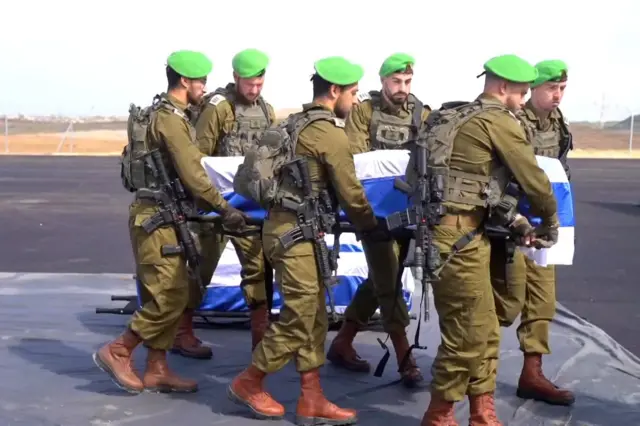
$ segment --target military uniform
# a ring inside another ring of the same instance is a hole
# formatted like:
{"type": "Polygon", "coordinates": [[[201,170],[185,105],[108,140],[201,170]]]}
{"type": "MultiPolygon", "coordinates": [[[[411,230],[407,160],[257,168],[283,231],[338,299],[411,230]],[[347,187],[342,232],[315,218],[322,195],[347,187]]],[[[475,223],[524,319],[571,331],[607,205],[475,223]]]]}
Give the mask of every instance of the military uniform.
{"type": "MultiPolygon", "coordinates": [[[[404,270],[403,263],[409,249],[410,239],[400,239],[387,242],[383,241],[370,244],[362,243],[368,262],[369,276],[359,287],[345,312],[345,319],[327,354],[327,358],[334,364],[352,371],[370,372],[370,366],[368,362],[360,358],[353,347],[353,341],[359,329],[367,325],[371,317],[379,306],[385,331],[389,334],[395,350],[398,365],[404,384],[410,387],[423,379],[413,357],[408,352],[410,347],[405,331],[410,322],[409,314],[402,295],[401,278],[404,270]]],[[[352,154],[356,154],[383,149],[407,149],[407,143],[417,136],[417,131],[430,112],[429,106],[423,104],[411,93],[404,105],[396,106],[389,102],[378,90],[359,94],[359,104],[353,107],[347,120],[345,130],[349,138],[352,154]]],[[[383,62],[379,73],[382,78],[404,71],[416,62],[409,54],[393,54],[383,62]]]]}
{"type": "MultiPolygon", "coordinates": [[[[275,122],[275,113],[272,106],[266,103],[261,96],[252,104],[243,103],[237,94],[235,84],[231,83],[224,88],[220,88],[204,97],[192,120],[195,124],[196,132],[196,142],[201,152],[207,156],[243,156],[247,147],[256,144],[264,130],[275,122]]],[[[236,237],[228,237],[214,230],[211,225],[193,223],[189,226],[198,235],[202,252],[201,278],[203,283],[209,284],[229,239],[233,245],[241,264],[241,287],[245,301],[251,311],[252,350],[265,332],[269,318],[265,280],[266,270],[260,236],[236,237]]],[[[199,308],[202,302],[202,294],[193,291],[172,351],[187,357],[198,358],[211,358],[212,350],[204,345],[193,335],[192,320],[193,311],[199,308]]],[[[269,61],[265,54],[254,49],[246,49],[235,55],[232,61],[234,72],[241,78],[251,78],[264,73],[269,61]]],[[[271,278],[271,269],[267,275],[271,278]]]]}
{"type": "MultiPolygon", "coordinates": [[[[136,198],[129,207],[129,228],[137,275],[141,283],[142,307],[133,314],[125,332],[93,354],[94,361],[101,369],[109,374],[118,386],[132,393],[140,392],[145,389],[152,391],[176,391],[192,392],[197,390],[197,382],[178,377],[169,370],[166,359],[166,351],[171,348],[177,331],[181,315],[188,302],[190,281],[185,261],[182,256],[162,256],[161,246],[178,244],[176,231],[170,226],[162,226],[148,234],[142,227],[143,222],[157,213],[159,209],[155,202],[136,198]],[[148,351],[146,370],[141,380],[133,366],[132,351],[142,342],[148,351]]],[[[207,209],[220,212],[227,221],[230,207],[210,182],[200,164],[201,155],[192,139],[193,131],[186,112],[188,105],[170,92],[159,104],[149,123],[146,138],[148,150],[159,149],[169,175],[178,177],[199,204],[207,209]]],[[[168,65],[182,76],[192,79],[205,78],[211,70],[211,62],[202,54],[189,51],[179,51],[169,56],[168,65]]],[[[145,180],[152,182],[154,177],[145,176],[145,180]]]]}
{"type": "MultiPolygon", "coordinates": [[[[296,214],[275,204],[269,211],[263,229],[263,245],[267,257],[274,266],[284,303],[277,322],[271,323],[262,340],[254,350],[251,366],[234,378],[229,389],[229,396],[235,401],[247,406],[262,418],[281,418],[285,413],[284,407],[273,399],[262,387],[264,377],[283,368],[293,358],[301,378],[301,395],[296,410],[297,425],[321,424],[321,419],[329,420],[333,425],[352,424],[356,419],[356,411],[342,409],[327,401],[320,386],[319,369],[325,362],[324,347],[328,326],[324,286],[318,275],[317,261],[312,243],[308,241],[299,242],[284,252],[278,238],[298,225],[296,214]]],[[[317,101],[303,106],[303,115],[324,112],[327,118],[309,123],[300,133],[295,148],[295,155],[307,157],[313,194],[325,188],[332,188],[346,213],[359,230],[373,229],[377,223],[362,186],[356,177],[354,164],[344,129],[344,122],[336,117],[330,109],[317,101]]],[[[333,84],[347,85],[356,84],[363,74],[362,68],[341,58],[334,57],[316,62],[316,70],[319,76],[333,84]]],[[[297,198],[301,191],[290,184],[283,184],[281,191],[297,198]]]]}
{"type": "MultiPolygon", "coordinates": [[[[501,425],[495,412],[493,395],[495,391],[500,338],[500,330],[494,303],[489,270],[490,243],[482,227],[487,214],[487,190],[493,177],[502,187],[511,173],[528,197],[533,209],[552,230],[557,226],[556,204],[548,178],[537,165],[534,155],[516,118],[501,101],[488,92],[477,97],[475,103],[461,108],[458,120],[464,120],[456,133],[440,133],[432,137],[430,150],[453,143],[446,179],[443,205],[447,211],[434,231],[434,241],[444,265],[440,272],[440,279],[432,284],[434,297],[442,339],[432,366],[432,382],[431,401],[422,421],[422,426],[457,425],[454,416],[454,403],[470,397],[470,425],[501,425]],[[473,235],[469,242],[451,256],[455,243],[473,235]]],[[[535,80],[537,73],[535,68],[513,54],[490,59],[485,65],[485,71],[504,80],[526,83],[535,80]]],[[[438,125],[455,127],[451,119],[444,118],[438,125]]]]}
{"type": "MultiPolygon", "coordinates": [[[[542,354],[550,354],[549,339],[549,327],[556,311],[555,282],[555,265],[540,266],[519,251],[514,254],[513,263],[506,265],[502,245],[492,244],[491,272],[498,317],[502,326],[509,327],[521,312],[520,324],[517,329],[517,334],[524,357],[524,363],[518,386],[517,395],[523,398],[539,400],[558,405],[572,405],[575,399],[573,394],[568,390],[558,388],[543,375],[541,364],[542,354]]],[[[537,116],[530,99],[524,109],[519,112],[518,116],[536,155],[561,159],[569,177],[570,171],[564,154],[571,148],[571,137],[569,129],[559,109],[553,110],[546,119],[537,116]]],[[[532,86],[534,88],[548,81],[556,81],[566,78],[567,67],[562,61],[542,61],[536,65],[540,76],[532,86]]]]}

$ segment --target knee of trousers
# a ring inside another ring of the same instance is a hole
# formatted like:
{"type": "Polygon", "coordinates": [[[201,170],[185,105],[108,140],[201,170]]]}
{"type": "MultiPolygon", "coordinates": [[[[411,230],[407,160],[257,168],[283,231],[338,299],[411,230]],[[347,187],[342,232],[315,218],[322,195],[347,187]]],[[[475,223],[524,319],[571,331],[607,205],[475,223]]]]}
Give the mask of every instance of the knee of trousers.
{"type": "Polygon", "coordinates": [[[496,297],[496,314],[499,322],[502,327],[508,327],[512,325],[518,317],[522,311],[524,305],[523,301],[517,300],[511,300],[504,302],[498,303],[498,299],[496,297]]]}

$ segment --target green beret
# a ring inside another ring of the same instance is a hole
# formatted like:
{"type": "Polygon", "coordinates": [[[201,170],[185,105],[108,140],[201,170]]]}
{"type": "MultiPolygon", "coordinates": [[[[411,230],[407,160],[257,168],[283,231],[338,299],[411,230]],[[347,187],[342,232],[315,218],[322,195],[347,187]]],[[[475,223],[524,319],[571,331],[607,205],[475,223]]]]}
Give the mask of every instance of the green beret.
{"type": "MultiPolygon", "coordinates": [[[[537,69],[529,63],[516,55],[510,54],[506,54],[489,59],[484,65],[484,70],[505,80],[516,83],[530,83],[537,79],[538,73],[537,69]]],[[[478,77],[486,73],[482,72],[478,77]]]]}
{"type": "Polygon", "coordinates": [[[207,76],[211,73],[213,66],[211,60],[205,55],[203,53],[189,50],[180,50],[172,53],[167,60],[167,65],[183,77],[194,79],[203,78],[207,76]]]}
{"type": "Polygon", "coordinates": [[[547,60],[537,63],[535,66],[538,71],[538,78],[530,85],[533,88],[550,81],[566,81],[566,74],[568,71],[568,67],[566,63],[560,60],[547,60]]]}
{"type": "Polygon", "coordinates": [[[269,62],[268,56],[264,53],[256,49],[246,49],[234,55],[232,62],[233,69],[240,78],[252,78],[262,73],[266,69],[269,62]]]}
{"type": "Polygon", "coordinates": [[[381,66],[379,73],[380,77],[386,77],[394,73],[404,71],[408,65],[414,65],[415,61],[413,57],[407,54],[403,53],[395,53],[386,59],[381,66]]]}
{"type": "Polygon", "coordinates": [[[318,75],[330,83],[343,86],[355,84],[363,77],[364,71],[362,67],[349,61],[342,57],[334,56],[321,59],[315,62],[314,67],[318,75]]]}

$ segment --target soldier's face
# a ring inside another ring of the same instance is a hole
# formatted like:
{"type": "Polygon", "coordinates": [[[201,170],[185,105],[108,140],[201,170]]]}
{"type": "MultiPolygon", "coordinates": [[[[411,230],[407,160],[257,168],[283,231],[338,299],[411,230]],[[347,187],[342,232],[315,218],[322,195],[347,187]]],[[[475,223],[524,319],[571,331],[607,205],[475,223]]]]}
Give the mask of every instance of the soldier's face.
{"type": "Polygon", "coordinates": [[[563,98],[567,82],[547,82],[532,90],[531,96],[533,104],[538,108],[546,112],[551,112],[559,106],[563,98]]]}
{"type": "Polygon", "coordinates": [[[187,89],[187,94],[188,100],[190,104],[198,104],[205,92],[207,79],[203,78],[201,79],[184,79],[183,83],[187,89]]]}
{"type": "Polygon", "coordinates": [[[352,86],[346,87],[342,89],[336,89],[339,91],[334,109],[334,112],[338,118],[346,119],[351,109],[357,102],[358,84],[352,86]]]}
{"type": "Polygon", "coordinates": [[[525,99],[527,94],[529,90],[529,84],[511,83],[505,83],[504,89],[505,99],[505,103],[508,109],[515,112],[523,108],[525,104],[525,99]]]}
{"type": "Polygon", "coordinates": [[[411,73],[395,73],[382,79],[383,90],[389,100],[396,105],[402,105],[406,101],[411,90],[411,85],[413,74],[411,73]]]}
{"type": "Polygon", "coordinates": [[[259,77],[249,78],[236,78],[236,86],[238,94],[250,103],[255,102],[260,95],[263,87],[264,81],[264,75],[259,77]]]}

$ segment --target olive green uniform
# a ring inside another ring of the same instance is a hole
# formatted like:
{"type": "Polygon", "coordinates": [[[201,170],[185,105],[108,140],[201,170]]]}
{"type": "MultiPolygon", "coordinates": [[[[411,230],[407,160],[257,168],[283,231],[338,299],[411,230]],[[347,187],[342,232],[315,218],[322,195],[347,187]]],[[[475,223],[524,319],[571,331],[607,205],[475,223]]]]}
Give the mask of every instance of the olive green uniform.
{"type": "MultiPolygon", "coordinates": [[[[491,393],[495,390],[500,338],[500,329],[496,314],[489,269],[490,244],[486,235],[481,232],[468,244],[454,255],[441,271],[439,281],[433,283],[434,302],[438,313],[442,340],[432,367],[432,388],[437,397],[447,401],[462,401],[466,395],[475,396],[491,393]]],[[[506,166],[521,186],[532,204],[532,211],[548,223],[557,223],[556,204],[548,178],[537,165],[532,149],[516,119],[496,98],[483,94],[478,98],[494,108],[479,113],[464,123],[455,137],[449,170],[490,177],[498,167],[506,166]]],[[[434,240],[443,260],[451,253],[453,244],[480,225],[486,214],[486,208],[472,204],[480,194],[473,194],[474,182],[457,182],[454,176],[449,183],[449,198],[458,200],[444,202],[448,212],[434,231],[434,240]]]]}
{"type": "MultiPolygon", "coordinates": [[[[369,267],[369,276],[359,287],[345,312],[345,319],[364,327],[379,306],[384,328],[387,333],[403,332],[410,323],[410,317],[402,295],[398,288],[404,269],[401,265],[408,254],[410,239],[404,239],[388,242],[378,242],[374,244],[362,243],[369,267]]],[[[411,127],[416,100],[412,95],[402,107],[393,106],[378,92],[364,93],[360,97],[360,103],[353,107],[346,122],[345,130],[348,136],[352,155],[382,149],[404,149],[411,136],[411,127]]],[[[425,105],[422,111],[420,123],[424,121],[431,110],[425,105]]]]}
{"type": "MultiPolygon", "coordinates": [[[[251,105],[244,105],[239,102],[234,102],[235,86],[231,84],[226,87],[226,95],[218,94],[211,97],[201,111],[196,123],[196,140],[201,152],[208,156],[243,156],[248,145],[255,144],[265,129],[276,120],[274,109],[261,98],[251,105]]],[[[213,229],[205,224],[192,225],[199,236],[203,259],[201,269],[201,275],[204,283],[210,282],[227,243],[231,240],[241,264],[241,287],[247,306],[251,307],[266,303],[267,299],[265,283],[265,266],[260,236],[240,237],[228,237],[213,231],[213,229]]],[[[190,299],[189,308],[196,309],[200,306],[202,300],[198,293],[194,293],[194,297],[190,299]]]]}
{"type": "MultiPolygon", "coordinates": [[[[278,321],[271,324],[260,343],[254,348],[252,364],[262,372],[271,373],[281,369],[291,358],[295,358],[297,371],[304,372],[318,368],[325,363],[324,347],[328,326],[324,287],[318,275],[318,270],[312,243],[307,241],[298,243],[283,253],[278,238],[298,224],[295,214],[279,207],[272,207],[263,226],[263,243],[266,255],[273,266],[283,299],[283,304],[278,321]]],[[[296,154],[308,157],[310,178],[314,193],[328,186],[333,188],[341,206],[359,230],[376,227],[376,221],[361,184],[356,176],[354,161],[349,149],[349,143],[340,120],[336,118],[335,122],[320,120],[309,124],[300,134],[295,150],[296,154]]],[[[305,104],[302,110],[307,111],[312,108],[325,108],[317,104],[305,104]]]]}
{"type": "MultiPolygon", "coordinates": [[[[136,271],[141,283],[142,307],[134,313],[130,322],[130,328],[144,341],[146,346],[155,349],[169,350],[173,344],[180,318],[187,305],[190,293],[200,293],[200,290],[190,291],[189,286],[196,286],[195,281],[188,279],[186,264],[182,256],[161,256],[162,245],[178,245],[176,231],[170,226],[162,226],[148,235],[142,227],[142,223],[160,210],[154,202],[135,199],[129,209],[129,226],[132,246],[137,267],[136,271]]],[[[150,123],[148,130],[148,150],[159,148],[162,153],[167,170],[171,175],[178,176],[185,187],[206,210],[222,210],[229,207],[221,195],[211,184],[200,162],[202,156],[193,140],[194,130],[190,123],[186,114],[187,106],[171,96],[167,96],[169,106],[160,108],[150,123]]]]}
{"type": "MultiPolygon", "coordinates": [[[[555,286],[555,265],[545,267],[537,265],[520,251],[516,250],[512,264],[505,265],[505,257],[500,245],[492,249],[491,270],[497,314],[501,325],[506,327],[510,326],[521,312],[521,321],[517,331],[520,348],[524,353],[549,354],[549,326],[555,314],[556,307],[555,286]]],[[[536,155],[557,158],[567,142],[568,130],[561,113],[555,109],[546,120],[538,119],[529,101],[524,109],[519,112],[518,116],[536,155]]],[[[569,171],[566,163],[565,170],[569,171]]]]}

